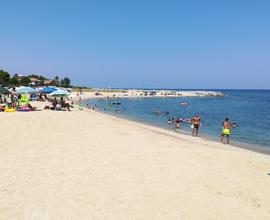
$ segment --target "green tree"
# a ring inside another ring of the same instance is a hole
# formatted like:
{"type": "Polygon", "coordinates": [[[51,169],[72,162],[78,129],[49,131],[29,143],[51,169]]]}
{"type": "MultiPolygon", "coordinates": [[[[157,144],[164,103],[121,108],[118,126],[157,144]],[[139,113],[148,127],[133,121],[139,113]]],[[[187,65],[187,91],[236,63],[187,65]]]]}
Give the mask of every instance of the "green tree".
{"type": "Polygon", "coordinates": [[[27,77],[32,78],[37,78],[38,80],[39,76],[35,74],[30,74],[32,75],[28,75],[27,77]]]}
{"type": "Polygon", "coordinates": [[[65,77],[65,78],[61,80],[61,86],[65,87],[65,88],[70,86],[71,81],[70,80],[69,78],[65,77]]]}
{"type": "Polygon", "coordinates": [[[43,76],[41,76],[40,74],[39,79],[43,81],[47,80],[47,78],[43,76]]]}
{"type": "Polygon", "coordinates": [[[24,86],[26,86],[30,84],[31,82],[31,80],[27,77],[22,77],[21,81],[20,79],[20,84],[24,86]]]}
{"type": "Polygon", "coordinates": [[[0,85],[9,85],[10,75],[9,73],[3,70],[0,70],[0,85]]]}
{"type": "Polygon", "coordinates": [[[59,81],[59,77],[57,76],[55,76],[51,84],[55,86],[58,86],[62,83],[59,81]]]}
{"type": "Polygon", "coordinates": [[[10,85],[14,86],[18,86],[19,85],[19,81],[16,77],[12,76],[14,77],[10,78],[9,83],[10,85]]]}

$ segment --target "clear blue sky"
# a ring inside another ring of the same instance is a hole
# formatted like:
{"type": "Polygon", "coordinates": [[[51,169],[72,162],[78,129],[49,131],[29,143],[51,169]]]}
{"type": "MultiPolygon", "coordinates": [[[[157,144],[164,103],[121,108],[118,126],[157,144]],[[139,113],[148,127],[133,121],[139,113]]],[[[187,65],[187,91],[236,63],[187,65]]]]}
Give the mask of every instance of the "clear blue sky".
{"type": "Polygon", "coordinates": [[[253,1],[245,0],[217,0],[209,1],[198,0],[180,1],[136,0],[132,1],[116,0],[106,1],[100,0],[94,1],[72,0],[32,0],[10,1],[0,0],[0,67],[12,73],[25,73],[42,74],[51,77],[57,75],[70,77],[73,84],[100,87],[137,87],[172,88],[270,88],[270,1],[264,0],[253,1]]]}

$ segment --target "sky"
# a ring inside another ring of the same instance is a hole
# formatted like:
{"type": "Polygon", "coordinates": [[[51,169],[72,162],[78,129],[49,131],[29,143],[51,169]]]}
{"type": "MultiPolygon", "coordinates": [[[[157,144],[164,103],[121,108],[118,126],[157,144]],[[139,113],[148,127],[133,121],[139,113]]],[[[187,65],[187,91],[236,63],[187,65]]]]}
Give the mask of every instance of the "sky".
{"type": "Polygon", "coordinates": [[[216,88],[235,89],[270,89],[270,1],[264,0],[211,0],[167,1],[151,0],[99,0],[95,1],[73,0],[16,0],[10,1],[0,0],[0,69],[4,69],[11,73],[40,74],[48,77],[63,76],[69,77],[74,85],[97,87],[128,88],[191,88],[212,89],[216,88]]]}

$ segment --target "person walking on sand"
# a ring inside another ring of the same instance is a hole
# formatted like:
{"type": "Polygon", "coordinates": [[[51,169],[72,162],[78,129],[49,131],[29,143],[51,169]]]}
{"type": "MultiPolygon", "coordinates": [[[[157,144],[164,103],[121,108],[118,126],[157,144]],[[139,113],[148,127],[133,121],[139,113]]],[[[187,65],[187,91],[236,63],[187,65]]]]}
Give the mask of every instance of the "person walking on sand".
{"type": "Polygon", "coordinates": [[[200,118],[197,113],[196,115],[195,113],[195,115],[192,120],[192,136],[197,136],[198,134],[198,132],[200,124],[200,118]]]}
{"type": "Polygon", "coordinates": [[[227,144],[230,144],[230,136],[229,138],[230,134],[230,125],[228,117],[227,119],[226,117],[223,123],[223,128],[221,136],[221,142],[224,143],[224,136],[226,136],[227,140],[227,144]]]}

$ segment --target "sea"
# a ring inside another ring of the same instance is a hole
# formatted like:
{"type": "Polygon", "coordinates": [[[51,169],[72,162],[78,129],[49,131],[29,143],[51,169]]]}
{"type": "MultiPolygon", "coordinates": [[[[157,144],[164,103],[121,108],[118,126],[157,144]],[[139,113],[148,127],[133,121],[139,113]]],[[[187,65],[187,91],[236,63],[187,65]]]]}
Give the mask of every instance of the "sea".
{"type": "Polygon", "coordinates": [[[230,122],[236,122],[236,127],[231,129],[231,143],[235,145],[257,151],[261,151],[270,153],[270,90],[213,90],[224,93],[225,97],[153,97],[123,98],[110,101],[99,98],[84,100],[82,104],[92,106],[96,105],[98,110],[113,115],[126,118],[155,126],[190,135],[191,133],[191,125],[187,123],[181,123],[181,129],[175,129],[175,125],[167,123],[169,118],[193,118],[194,114],[198,114],[201,119],[201,124],[199,132],[199,136],[219,141],[222,128],[222,124],[225,118],[229,118],[230,122]],[[180,102],[188,102],[188,106],[182,106],[180,102]],[[157,107],[160,112],[159,116],[156,115],[157,107]]]}

